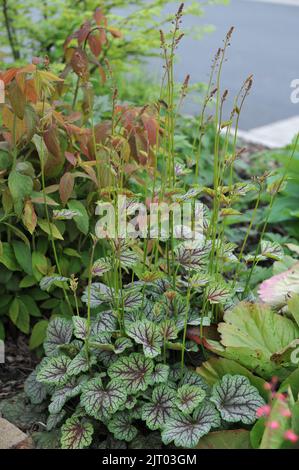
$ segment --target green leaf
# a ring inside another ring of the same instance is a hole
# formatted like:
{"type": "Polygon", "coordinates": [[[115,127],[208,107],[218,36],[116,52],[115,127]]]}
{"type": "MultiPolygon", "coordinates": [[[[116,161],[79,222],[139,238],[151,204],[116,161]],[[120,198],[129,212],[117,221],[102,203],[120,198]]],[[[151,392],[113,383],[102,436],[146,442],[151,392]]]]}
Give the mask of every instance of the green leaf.
{"type": "Polygon", "coordinates": [[[211,401],[215,404],[221,415],[222,419],[228,422],[242,422],[245,424],[253,424],[257,418],[256,414],[258,409],[266,403],[259,394],[258,390],[250,384],[249,380],[245,377],[240,375],[234,375],[234,376],[227,374],[222,379],[219,384],[214,385],[212,391],[211,401]]]}
{"type": "Polygon", "coordinates": [[[126,331],[129,336],[134,339],[136,343],[143,345],[143,349],[145,357],[153,358],[161,353],[161,348],[163,340],[159,326],[147,320],[143,320],[132,323],[127,327],[126,331]]]}
{"type": "Polygon", "coordinates": [[[34,276],[26,276],[20,281],[19,286],[21,288],[25,288],[32,287],[32,286],[37,284],[37,281],[34,276]]]}
{"type": "Polygon", "coordinates": [[[220,426],[220,418],[218,413],[212,404],[208,402],[204,402],[201,406],[194,411],[193,417],[187,416],[180,412],[177,412],[175,416],[170,418],[162,431],[162,440],[166,446],[173,441],[176,447],[191,448],[197,446],[199,439],[206,434],[208,434],[211,428],[215,428],[220,426]]]}
{"type": "Polygon", "coordinates": [[[70,417],[66,422],[61,429],[62,433],[61,438],[61,445],[62,449],[82,449],[88,447],[91,443],[94,430],[92,424],[89,422],[81,420],[75,417],[70,417]]]}
{"type": "Polygon", "coordinates": [[[42,403],[45,399],[47,395],[47,390],[45,386],[36,380],[38,368],[32,372],[27,378],[24,385],[24,390],[26,394],[29,398],[32,404],[33,404],[37,405],[42,403]]]}
{"type": "Polygon", "coordinates": [[[35,251],[32,254],[32,271],[35,278],[39,281],[43,278],[42,277],[46,275],[48,270],[48,262],[46,257],[42,253],[35,251]]]}
{"type": "Polygon", "coordinates": [[[8,184],[14,203],[15,210],[18,215],[21,215],[22,210],[23,206],[23,201],[26,196],[30,196],[32,192],[33,188],[33,182],[31,177],[22,174],[14,170],[10,172],[8,179],[8,184]]]}
{"type": "Polygon", "coordinates": [[[66,356],[61,355],[56,357],[47,358],[47,359],[38,372],[37,376],[37,380],[44,384],[55,385],[64,385],[68,381],[69,377],[67,374],[67,370],[70,363],[71,363],[71,359],[66,356]]]}
{"type": "Polygon", "coordinates": [[[80,402],[88,414],[100,420],[107,419],[118,410],[121,406],[125,404],[127,397],[126,387],[123,384],[112,381],[105,387],[100,378],[94,378],[86,383],[83,387],[80,402]]]}
{"type": "Polygon", "coordinates": [[[117,359],[108,369],[108,375],[113,379],[118,381],[127,392],[129,394],[133,394],[146,389],[150,381],[154,365],[151,359],[143,357],[143,354],[133,353],[128,356],[117,359]]]}
{"type": "Polygon", "coordinates": [[[185,384],[177,390],[177,395],[176,404],[178,408],[184,413],[189,414],[203,401],[206,395],[205,391],[201,387],[194,385],[185,384]]]}
{"type": "Polygon", "coordinates": [[[45,290],[48,291],[52,285],[58,283],[62,282],[66,282],[70,279],[68,278],[63,276],[57,275],[53,275],[49,276],[46,276],[41,279],[39,285],[41,289],[41,290],[45,290]]]}
{"type": "Polygon", "coordinates": [[[286,413],[291,411],[290,410],[287,402],[277,399],[272,404],[270,416],[268,418],[269,422],[274,421],[278,423],[278,428],[274,430],[269,426],[265,426],[265,428],[262,439],[260,445],[259,449],[277,449],[281,448],[285,440],[284,434],[287,430],[291,428],[291,421],[290,417],[286,417],[286,413]]]}
{"type": "Polygon", "coordinates": [[[237,429],[235,430],[227,430],[210,432],[209,434],[201,438],[196,448],[199,449],[225,449],[229,450],[234,449],[251,449],[250,440],[250,435],[249,431],[242,429],[237,429]]]}
{"type": "Polygon", "coordinates": [[[28,275],[32,275],[32,263],[31,252],[30,247],[29,247],[24,243],[17,241],[13,241],[12,244],[15,256],[18,263],[22,268],[28,275]]]}
{"type": "Polygon", "coordinates": [[[50,222],[50,223],[45,219],[38,219],[38,224],[41,229],[48,235],[53,237],[54,239],[63,240],[65,240],[59,230],[55,224],[50,222]]]}
{"type": "Polygon", "coordinates": [[[133,347],[133,343],[129,338],[123,337],[119,337],[121,338],[117,338],[114,344],[114,350],[115,354],[120,354],[124,352],[125,350],[133,347]]]}
{"type": "Polygon", "coordinates": [[[161,334],[164,341],[168,341],[176,339],[178,335],[178,330],[175,321],[170,319],[165,319],[160,325],[161,334]]]}
{"type": "Polygon", "coordinates": [[[50,356],[57,353],[59,350],[59,346],[69,344],[71,340],[73,331],[71,322],[63,318],[58,318],[54,319],[49,323],[46,336],[46,340],[44,344],[44,348],[46,353],[46,355],[50,356]]]}
{"type": "Polygon", "coordinates": [[[118,324],[117,317],[113,311],[109,310],[110,311],[104,311],[99,313],[96,317],[91,323],[91,330],[90,334],[95,337],[99,335],[104,332],[115,332],[118,328],[118,324]]]}
{"type": "Polygon", "coordinates": [[[79,215],[74,216],[74,220],[79,230],[86,235],[88,234],[89,228],[89,217],[87,212],[84,206],[80,201],[76,200],[69,200],[68,205],[69,209],[78,213],[79,215]]]}
{"type": "Polygon", "coordinates": [[[159,385],[153,390],[151,402],[143,405],[142,410],[142,419],[146,421],[147,427],[151,430],[155,430],[163,428],[167,422],[169,418],[173,416],[177,411],[175,400],[176,398],[176,394],[174,390],[170,388],[166,385],[159,385]]]}
{"type": "Polygon", "coordinates": [[[13,250],[10,244],[6,242],[4,242],[0,245],[2,245],[2,249],[0,255],[0,263],[1,263],[5,266],[11,271],[15,271],[20,270],[20,268],[18,264],[13,250]]]}
{"type": "Polygon", "coordinates": [[[46,332],[48,325],[48,320],[41,320],[35,324],[32,331],[29,343],[29,347],[31,350],[36,348],[42,344],[43,343],[46,336],[46,332]]]}
{"type": "Polygon", "coordinates": [[[186,241],[178,245],[175,250],[175,257],[176,261],[179,265],[187,270],[197,270],[205,266],[207,262],[207,259],[210,249],[207,243],[206,245],[204,238],[203,240],[186,241]]]}
{"type": "Polygon", "coordinates": [[[208,301],[212,304],[220,304],[225,303],[226,300],[230,298],[231,294],[231,291],[229,287],[223,282],[210,282],[206,289],[206,296],[208,301]]]}
{"type": "Polygon", "coordinates": [[[118,440],[129,442],[133,440],[137,436],[138,432],[137,428],[131,424],[132,420],[131,416],[127,411],[125,412],[122,411],[115,414],[108,424],[108,428],[110,432],[114,435],[115,439],[120,439],[118,440]]]}
{"type": "Polygon", "coordinates": [[[299,329],[291,320],[280,315],[274,312],[267,306],[263,304],[251,304],[243,302],[224,314],[224,323],[219,323],[218,330],[221,335],[221,344],[226,347],[225,351],[219,353],[229,359],[232,359],[266,379],[270,379],[274,375],[278,375],[283,372],[282,368],[271,360],[272,355],[282,350],[294,340],[299,338],[299,329]]]}
{"type": "Polygon", "coordinates": [[[9,309],[9,316],[11,320],[16,326],[17,328],[25,334],[28,334],[30,330],[30,317],[28,312],[25,306],[19,299],[15,298],[12,302],[9,309]]]}

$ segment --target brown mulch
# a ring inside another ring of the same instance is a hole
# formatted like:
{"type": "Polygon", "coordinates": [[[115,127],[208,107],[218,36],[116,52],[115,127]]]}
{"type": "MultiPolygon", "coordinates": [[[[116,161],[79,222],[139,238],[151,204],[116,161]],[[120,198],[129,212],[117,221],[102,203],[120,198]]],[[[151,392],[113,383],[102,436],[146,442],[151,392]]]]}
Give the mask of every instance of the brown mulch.
{"type": "Polygon", "coordinates": [[[23,390],[24,382],[29,374],[31,373],[35,366],[39,361],[33,352],[28,349],[28,337],[20,335],[16,338],[9,338],[5,340],[5,363],[0,365],[0,399],[8,398],[23,390]]]}

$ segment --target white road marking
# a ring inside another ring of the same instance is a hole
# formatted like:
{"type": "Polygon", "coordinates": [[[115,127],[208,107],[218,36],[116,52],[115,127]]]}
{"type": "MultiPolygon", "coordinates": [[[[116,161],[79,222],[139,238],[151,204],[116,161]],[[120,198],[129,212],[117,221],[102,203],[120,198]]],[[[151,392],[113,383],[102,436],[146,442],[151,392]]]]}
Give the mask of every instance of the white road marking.
{"type": "Polygon", "coordinates": [[[299,115],[285,120],[278,121],[268,125],[257,128],[252,129],[248,131],[244,131],[240,130],[238,133],[239,137],[250,142],[263,145],[272,148],[280,148],[290,144],[299,131],[299,115]]]}
{"type": "Polygon", "coordinates": [[[299,7],[299,0],[244,0],[247,1],[252,1],[261,3],[265,3],[281,5],[286,6],[295,6],[299,7]]]}

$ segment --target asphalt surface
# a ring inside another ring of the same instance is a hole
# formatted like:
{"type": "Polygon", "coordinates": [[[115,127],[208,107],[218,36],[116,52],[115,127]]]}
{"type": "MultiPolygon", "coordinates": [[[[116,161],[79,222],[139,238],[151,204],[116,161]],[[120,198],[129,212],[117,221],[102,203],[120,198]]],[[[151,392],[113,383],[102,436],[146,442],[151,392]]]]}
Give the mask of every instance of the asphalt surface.
{"type": "MultiPolygon", "coordinates": [[[[247,130],[299,115],[299,104],[292,104],[290,97],[292,90],[290,86],[293,79],[299,79],[299,1],[281,0],[281,4],[270,0],[231,0],[230,6],[207,6],[205,17],[198,19],[188,16],[184,18],[183,26],[205,25],[210,24],[215,26],[215,31],[205,36],[199,41],[186,36],[178,49],[179,60],[176,66],[176,78],[182,81],[188,72],[193,82],[207,82],[212,59],[215,52],[222,43],[226,33],[232,25],[236,28],[228,54],[228,59],[224,68],[222,84],[223,89],[228,89],[230,93],[229,106],[244,80],[249,74],[254,74],[254,85],[241,117],[240,126],[242,130],[247,130]]],[[[185,111],[193,114],[198,112],[198,105],[190,100],[185,103],[185,111]]],[[[159,63],[155,63],[150,66],[158,74],[159,63]]]]}

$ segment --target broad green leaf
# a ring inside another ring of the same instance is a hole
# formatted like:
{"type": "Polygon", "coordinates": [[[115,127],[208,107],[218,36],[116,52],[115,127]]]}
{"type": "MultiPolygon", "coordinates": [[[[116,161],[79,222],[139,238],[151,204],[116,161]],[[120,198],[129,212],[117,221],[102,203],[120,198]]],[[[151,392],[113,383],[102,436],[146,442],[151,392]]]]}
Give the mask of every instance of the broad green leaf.
{"type": "Polygon", "coordinates": [[[115,439],[120,439],[118,440],[129,442],[133,440],[137,436],[138,432],[137,428],[131,424],[132,420],[130,415],[127,411],[125,412],[121,411],[121,412],[116,413],[108,423],[108,428],[110,432],[114,435],[115,439]]]}
{"type": "Polygon", "coordinates": [[[212,404],[208,402],[204,402],[200,407],[196,409],[192,416],[187,416],[180,412],[177,412],[175,416],[170,418],[162,431],[162,439],[165,445],[169,445],[173,441],[176,447],[191,448],[196,447],[200,438],[206,434],[208,434],[211,428],[215,428],[220,426],[220,418],[218,413],[212,404]]]}
{"type": "Polygon", "coordinates": [[[227,374],[234,375],[242,375],[247,377],[252,385],[257,388],[261,396],[266,400],[268,399],[268,393],[265,389],[265,380],[261,378],[256,376],[246,368],[239,364],[235,361],[223,358],[217,357],[211,357],[206,361],[198,368],[196,369],[196,373],[192,373],[199,377],[202,381],[207,383],[211,387],[220,380],[223,376],[227,374]]]}
{"type": "Polygon", "coordinates": [[[46,337],[46,340],[44,344],[44,348],[47,356],[55,355],[59,351],[59,347],[66,344],[69,344],[71,340],[73,331],[72,327],[72,323],[70,321],[63,318],[58,317],[52,320],[51,320],[48,326],[46,337]]]}
{"type": "Polygon", "coordinates": [[[74,216],[74,220],[79,230],[86,235],[88,235],[87,234],[89,230],[89,217],[85,207],[84,206],[80,201],[76,200],[71,200],[68,203],[69,210],[76,211],[79,215],[74,216]]]}
{"type": "Polygon", "coordinates": [[[33,189],[33,182],[31,177],[24,175],[20,173],[15,170],[10,172],[8,179],[8,186],[12,196],[14,203],[15,210],[18,215],[21,215],[22,210],[23,206],[23,202],[25,197],[30,195],[33,189]]]}
{"type": "Polygon", "coordinates": [[[18,241],[13,241],[12,244],[15,256],[18,263],[22,268],[28,275],[32,275],[32,262],[30,246],[29,248],[25,243],[18,241]]]}
{"type": "Polygon", "coordinates": [[[21,270],[18,264],[13,250],[10,244],[6,242],[2,242],[1,247],[0,259],[0,263],[1,263],[5,266],[11,271],[21,270]]]}
{"type": "Polygon", "coordinates": [[[185,384],[180,387],[177,391],[176,405],[182,412],[186,414],[190,414],[204,399],[206,395],[205,391],[201,387],[194,385],[185,384]]]}
{"type": "Polygon", "coordinates": [[[84,420],[80,420],[79,418],[70,417],[66,422],[61,429],[62,432],[61,437],[61,445],[62,449],[82,449],[90,446],[92,441],[93,431],[94,433],[93,427],[91,423],[84,420]]]}
{"type": "Polygon", "coordinates": [[[267,305],[242,302],[232,309],[224,314],[224,323],[219,323],[218,330],[221,335],[221,344],[226,347],[225,351],[219,351],[219,353],[229,359],[232,359],[268,380],[274,375],[284,374],[283,368],[275,364],[271,359],[274,354],[282,350],[294,340],[299,338],[299,329],[291,320],[280,315],[272,311],[267,305]]]}
{"type": "Polygon", "coordinates": [[[299,295],[294,293],[288,301],[288,309],[291,314],[293,317],[298,327],[299,327],[299,295]]]}
{"type": "Polygon", "coordinates": [[[208,435],[202,437],[196,447],[198,449],[225,449],[229,450],[234,449],[251,449],[250,440],[250,434],[248,430],[242,429],[237,429],[235,430],[227,430],[210,432],[208,435]]]}
{"type": "Polygon", "coordinates": [[[9,308],[9,316],[11,320],[16,326],[19,330],[26,334],[28,334],[30,330],[30,316],[26,307],[18,298],[15,298],[12,302],[9,308]]]}
{"type": "Polygon", "coordinates": [[[141,391],[145,391],[150,381],[154,365],[151,359],[145,358],[143,354],[133,353],[128,356],[117,359],[108,369],[108,374],[113,380],[117,380],[127,392],[129,394],[133,394],[141,391]]]}
{"type": "Polygon", "coordinates": [[[259,394],[258,390],[250,384],[249,380],[245,377],[240,375],[232,375],[226,374],[219,383],[213,386],[212,393],[210,400],[215,404],[221,415],[222,419],[228,422],[242,422],[245,424],[253,424],[257,418],[257,410],[266,403],[259,394]]]}
{"type": "Polygon", "coordinates": [[[24,385],[24,390],[26,394],[29,398],[32,404],[33,404],[37,405],[42,403],[45,399],[47,395],[47,390],[45,386],[36,380],[38,368],[31,372],[31,373],[27,378],[24,385]]]}
{"type": "Polygon", "coordinates": [[[152,399],[150,403],[146,403],[142,408],[142,419],[146,421],[147,427],[151,430],[155,430],[163,428],[167,422],[169,418],[173,416],[177,411],[175,400],[176,398],[176,394],[174,390],[170,388],[166,385],[158,385],[153,391],[152,395],[152,399]]]}
{"type": "Polygon", "coordinates": [[[41,320],[35,324],[32,330],[32,331],[29,343],[29,347],[30,349],[34,349],[41,345],[44,341],[46,336],[46,332],[48,327],[48,320],[41,320]]]}
{"type": "Polygon", "coordinates": [[[127,327],[126,332],[136,343],[143,345],[143,350],[146,357],[152,358],[160,354],[163,340],[159,326],[155,325],[154,323],[147,320],[138,321],[131,324],[127,327]]]}
{"type": "Polygon", "coordinates": [[[56,357],[47,358],[47,361],[42,366],[37,375],[37,380],[44,384],[55,385],[64,385],[68,381],[69,377],[67,374],[67,370],[70,363],[71,363],[71,359],[66,356],[61,355],[56,357]]]}
{"type": "Polygon", "coordinates": [[[106,386],[104,386],[100,378],[94,378],[86,383],[83,387],[80,402],[88,414],[100,420],[107,419],[118,410],[121,406],[125,404],[127,397],[127,390],[123,383],[112,381],[106,386]]]}
{"type": "Polygon", "coordinates": [[[277,449],[281,448],[284,442],[284,434],[287,430],[291,428],[291,418],[286,416],[286,413],[291,413],[287,402],[282,400],[276,399],[272,405],[271,410],[269,418],[269,423],[274,421],[278,423],[278,428],[274,430],[269,426],[265,426],[265,428],[262,439],[260,445],[259,449],[277,449]]]}
{"type": "Polygon", "coordinates": [[[38,226],[47,234],[55,239],[61,240],[65,240],[64,239],[62,235],[59,230],[55,224],[50,222],[50,223],[45,219],[38,219],[38,226]]]}

